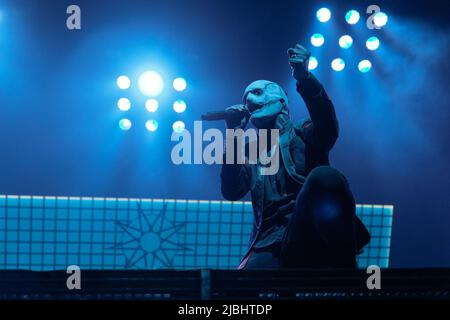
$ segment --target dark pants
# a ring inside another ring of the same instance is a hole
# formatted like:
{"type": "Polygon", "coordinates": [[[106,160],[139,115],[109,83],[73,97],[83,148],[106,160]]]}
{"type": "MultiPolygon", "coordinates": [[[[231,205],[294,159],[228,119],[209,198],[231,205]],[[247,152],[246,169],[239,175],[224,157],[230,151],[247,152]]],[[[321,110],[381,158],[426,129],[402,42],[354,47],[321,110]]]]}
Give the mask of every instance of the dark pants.
{"type": "Polygon", "coordinates": [[[355,214],[355,202],[346,178],[334,168],[322,166],[311,171],[297,197],[295,208],[281,243],[264,251],[252,252],[245,269],[276,268],[356,268],[356,251],[369,242],[370,236],[364,226],[355,214]]]}

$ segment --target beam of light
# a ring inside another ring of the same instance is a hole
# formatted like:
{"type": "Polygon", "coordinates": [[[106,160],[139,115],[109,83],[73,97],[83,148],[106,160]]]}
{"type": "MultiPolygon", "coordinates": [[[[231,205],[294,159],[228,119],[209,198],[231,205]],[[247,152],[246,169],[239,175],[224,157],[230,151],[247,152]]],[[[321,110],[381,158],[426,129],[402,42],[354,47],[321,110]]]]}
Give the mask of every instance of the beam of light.
{"type": "Polygon", "coordinates": [[[131,107],[131,103],[129,99],[127,98],[120,98],[117,103],[118,108],[122,111],[128,111],[131,107]]]}
{"type": "Polygon", "coordinates": [[[130,78],[124,75],[118,77],[116,82],[118,87],[123,90],[129,89],[131,85],[131,81],[130,78]]]}
{"type": "Polygon", "coordinates": [[[366,42],[366,47],[370,50],[374,51],[375,50],[379,48],[380,42],[378,38],[374,36],[372,37],[370,37],[366,42]]]}
{"type": "Polygon", "coordinates": [[[363,73],[366,73],[370,71],[372,66],[371,62],[368,60],[363,60],[359,62],[358,67],[359,71],[363,73]]]}
{"type": "Polygon", "coordinates": [[[310,40],[312,45],[316,47],[319,47],[323,45],[325,41],[324,36],[321,34],[317,33],[312,35],[310,40]]]}
{"type": "Polygon", "coordinates": [[[173,131],[177,133],[180,133],[184,131],[185,129],[185,125],[183,121],[175,121],[172,126],[173,131]]]}
{"type": "Polygon", "coordinates": [[[383,12],[379,12],[377,13],[376,13],[373,19],[374,24],[378,27],[380,28],[385,26],[387,24],[388,20],[388,16],[383,12]]]}
{"type": "Polygon", "coordinates": [[[173,110],[178,113],[181,113],[185,111],[187,107],[186,102],[184,100],[178,99],[180,100],[176,100],[173,104],[173,110]]]}
{"type": "Polygon", "coordinates": [[[331,11],[327,8],[321,8],[316,12],[316,16],[318,20],[319,21],[323,23],[327,22],[330,20],[331,16],[331,11]]]}
{"type": "Polygon", "coordinates": [[[148,112],[156,112],[158,110],[159,104],[157,100],[155,99],[149,99],[145,102],[145,106],[148,112]]]}
{"type": "Polygon", "coordinates": [[[318,66],[318,62],[317,58],[316,58],[313,56],[312,55],[309,59],[308,66],[308,68],[311,72],[311,70],[315,70],[318,66]]]}
{"type": "Polygon", "coordinates": [[[347,49],[351,47],[353,43],[353,41],[352,37],[348,35],[343,35],[345,36],[340,37],[339,42],[340,47],[347,49]]]}
{"type": "Polygon", "coordinates": [[[180,77],[177,78],[173,80],[173,86],[175,90],[180,92],[185,90],[187,86],[187,83],[185,79],[180,77]]]}
{"type": "Polygon", "coordinates": [[[130,129],[132,126],[132,124],[130,120],[125,118],[119,121],[119,125],[120,129],[125,131],[130,129]]]}
{"type": "Polygon", "coordinates": [[[148,120],[145,125],[147,130],[151,132],[153,132],[157,130],[158,128],[158,122],[155,120],[148,120]]]}
{"type": "Polygon", "coordinates": [[[347,12],[345,16],[345,20],[346,20],[348,24],[357,24],[360,19],[360,15],[358,11],[354,10],[351,10],[347,12]]]}
{"type": "Polygon", "coordinates": [[[164,83],[162,78],[160,74],[158,72],[154,71],[145,71],[139,78],[138,83],[140,91],[145,95],[151,97],[155,97],[161,94],[162,91],[164,87],[164,83]]]}
{"type": "Polygon", "coordinates": [[[333,70],[337,71],[338,72],[342,71],[345,67],[345,62],[344,60],[340,58],[337,58],[333,60],[331,65],[333,70]]]}

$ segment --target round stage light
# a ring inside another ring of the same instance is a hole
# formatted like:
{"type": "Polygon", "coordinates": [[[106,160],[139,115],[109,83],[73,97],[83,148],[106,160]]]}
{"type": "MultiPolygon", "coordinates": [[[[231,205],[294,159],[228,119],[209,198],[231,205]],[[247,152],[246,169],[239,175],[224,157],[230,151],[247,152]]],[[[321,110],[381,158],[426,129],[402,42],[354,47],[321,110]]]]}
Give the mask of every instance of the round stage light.
{"type": "Polygon", "coordinates": [[[370,71],[372,66],[371,62],[368,60],[363,60],[359,62],[358,67],[359,71],[363,73],[366,73],[370,71]]]}
{"type": "Polygon", "coordinates": [[[322,34],[317,33],[312,35],[310,41],[311,39],[311,44],[316,47],[319,47],[323,45],[325,41],[325,40],[322,34]]]}
{"type": "Polygon", "coordinates": [[[330,20],[331,16],[331,11],[327,8],[322,8],[318,10],[316,14],[317,19],[321,22],[324,23],[330,20]]]}
{"type": "Polygon", "coordinates": [[[124,75],[118,77],[116,82],[118,87],[123,90],[129,89],[131,85],[131,81],[130,78],[124,75]]]}
{"type": "Polygon", "coordinates": [[[130,120],[125,118],[119,121],[119,125],[120,129],[125,131],[130,129],[132,126],[132,124],[130,120]]]}
{"type": "Polygon", "coordinates": [[[351,10],[347,12],[345,16],[345,20],[350,24],[357,24],[360,19],[360,15],[358,11],[354,10],[351,10]]]}
{"type": "Polygon", "coordinates": [[[152,97],[156,97],[156,96],[160,95],[164,87],[164,83],[162,78],[160,74],[158,72],[154,71],[146,71],[139,77],[138,84],[139,84],[139,88],[144,95],[152,97]]]}
{"type": "Polygon", "coordinates": [[[339,42],[340,47],[347,49],[351,47],[353,43],[353,41],[352,37],[348,35],[343,35],[345,36],[340,37],[339,42]]]}
{"type": "Polygon", "coordinates": [[[185,129],[185,125],[183,121],[175,121],[172,126],[173,131],[177,133],[180,133],[184,131],[185,129]]]}
{"type": "Polygon", "coordinates": [[[158,128],[158,122],[155,120],[148,120],[145,125],[147,130],[151,132],[153,132],[157,130],[158,128]]]}
{"type": "Polygon", "coordinates": [[[366,46],[368,49],[373,51],[379,48],[380,42],[378,38],[374,36],[372,37],[370,37],[366,42],[366,46]]]}
{"type": "Polygon", "coordinates": [[[308,68],[310,71],[316,69],[318,66],[318,62],[317,58],[316,58],[313,56],[312,55],[309,59],[308,68]]]}
{"type": "Polygon", "coordinates": [[[186,80],[183,78],[179,77],[179,78],[174,79],[173,84],[173,86],[175,90],[180,92],[185,90],[187,86],[186,80]]]}
{"type": "Polygon", "coordinates": [[[187,107],[187,106],[184,100],[178,99],[180,100],[176,100],[173,104],[173,110],[178,113],[181,113],[185,111],[187,107]]]}
{"type": "Polygon", "coordinates": [[[131,107],[131,103],[129,99],[127,98],[120,98],[117,103],[118,108],[122,111],[128,111],[131,107]]]}
{"type": "Polygon", "coordinates": [[[345,67],[345,62],[344,60],[340,58],[337,58],[333,60],[331,65],[333,69],[334,70],[338,72],[342,71],[345,67]]]}
{"type": "Polygon", "coordinates": [[[373,19],[374,24],[378,27],[380,28],[386,25],[388,21],[388,16],[383,12],[380,12],[376,13],[373,19]]]}
{"type": "Polygon", "coordinates": [[[158,110],[159,104],[157,100],[155,99],[149,99],[145,102],[145,106],[148,112],[156,112],[158,110]]]}

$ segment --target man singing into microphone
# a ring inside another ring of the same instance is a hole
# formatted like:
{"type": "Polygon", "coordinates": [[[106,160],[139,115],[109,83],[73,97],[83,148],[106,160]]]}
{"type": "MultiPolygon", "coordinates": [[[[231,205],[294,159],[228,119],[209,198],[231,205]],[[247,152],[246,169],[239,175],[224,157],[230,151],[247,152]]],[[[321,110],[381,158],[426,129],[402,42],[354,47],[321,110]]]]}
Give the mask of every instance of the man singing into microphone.
{"type": "Polygon", "coordinates": [[[249,121],[258,129],[279,129],[280,164],[278,172],[273,175],[261,175],[261,163],[223,164],[221,174],[221,190],[224,197],[232,201],[239,200],[251,191],[254,216],[254,222],[248,250],[239,265],[239,269],[274,268],[356,268],[356,256],[370,240],[370,236],[366,228],[355,214],[355,202],[347,181],[343,174],[330,166],[328,156],[338,136],[338,125],[333,105],[320,82],[308,70],[308,61],[310,54],[304,47],[298,45],[288,50],[289,60],[296,83],[297,90],[305,102],[310,118],[297,125],[293,124],[290,118],[286,93],[278,84],[264,80],[255,81],[246,88],[243,98],[243,105],[238,105],[228,108],[231,116],[226,120],[228,129],[245,129],[249,121]]]}

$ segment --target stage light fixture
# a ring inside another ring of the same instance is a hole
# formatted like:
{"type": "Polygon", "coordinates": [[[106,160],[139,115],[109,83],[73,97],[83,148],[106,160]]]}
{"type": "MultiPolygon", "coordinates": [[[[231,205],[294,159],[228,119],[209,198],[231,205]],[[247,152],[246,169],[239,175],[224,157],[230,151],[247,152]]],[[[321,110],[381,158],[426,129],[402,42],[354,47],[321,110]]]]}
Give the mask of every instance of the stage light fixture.
{"type": "Polygon", "coordinates": [[[176,100],[173,104],[173,110],[178,113],[181,113],[185,111],[187,107],[186,102],[184,100],[178,99],[180,100],[176,100]]]}
{"type": "Polygon", "coordinates": [[[346,20],[348,24],[353,24],[351,25],[358,23],[358,22],[360,19],[360,15],[358,11],[354,10],[351,10],[347,12],[345,16],[345,20],[346,20]]]}
{"type": "Polygon", "coordinates": [[[317,33],[312,35],[310,40],[312,45],[316,47],[319,47],[323,45],[325,41],[324,36],[321,34],[317,33]]]}
{"type": "Polygon", "coordinates": [[[374,24],[378,27],[380,28],[385,26],[387,24],[388,20],[388,16],[383,12],[379,12],[377,13],[376,13],[373,19],[374,24]]]}
{"type": "Polygon", "coordinates": [[[158,72],[154,71],[146,71],[139,77],[138,84],[139,84],[139,88],[144,95],[151,97],[155,97],[161,94],[162,91],[164,87],[164,83],[162,78],[160,74],[158,72]]]}
{"type": "Polygon", "coordinates": [[[358,67],[359,71],[363,73],[366,73],[370,71],[372,67],[372,65],[370,61],[368,60],[363,60],[359,62],[358,67]]]}
{"type": "Polygon", "coordinates": [[[373,51],[379,48],[380,42],[378,38],[374,36],[372,37],[370,37],[366,42],[366,46],[368,49],[373,51]]]}
{"type": "Polygon", "coordinates": [[[155,120],[148,120],[145,125],[147,130],[151,132],[153,132],[157,130],[158,128],[158,122],[155,120]]]}
{"type": "Polygon", "coordinates": [[[156,112],[158,110],[159,104],[157,100],[155,99],[149,99],[145,102],[145,106],[148,112],[156,112]]]}
{"type": "Polygon", "coordinates": [[[119,88],[123,90],[129,89],[131,85],[131,81],[130,78],[124,75],[117,77],[116,83],[119,88]]]}
{"type": "Polygon", "coordinates": [[[345,62],[344,60],[340,58],[337,58],[333,60],[331,65],[333,70],[337,71],[338,72],[342,71],[345,67],[345,62]]]}
{"type": "Polygon", "coordinates": [[[185,79],[180,77],[177,78],[173,80],[173,86],[175,90],[180,92],[185,90],[187,86],[187,83],[185,79]]]}
{"type": "Polygon", "coordinates": [[[352,37],[348,35],[343,35],[345,36],[340,37],[339,42],[340,47],[347,49],[351,47],[353,43],[353,41],[352,37]]]}
{"type": "Polygon", "coordinates": [[[185,125],[183,121],[175,121],[172,126],[173,131],[177,133],[180,133],[184,131],[185,127],[185,125]]]}
{"type": "Polygon", "coordinates": [[[316,16],[318,20],[319,21],[323,23],[327,22],[330,20],[331,16],[331,11],[327,8],[321,8],[316,12],[316,16]]]}
{"type": "Polygon", "coordinates": [[[313,56],[312,55],[309,59],[308,68],[311,72],[311,70],[315,70],[318,66],[318,62],[317,58],[316,58],[313,56]]]}
{"type": "Polygon", "coordinates": [[[122,111],[128,111],[131,107],[131,103],[129,99],[127,98],[120,98],[117,103],[118,108],[122,111]]]}
{"type": "Polygon", "coordinates": [[[130,129],[132,126],[132,124],[130,120],[125,118],[119,121],[119,125],[120,129],[125,131],[130,129]]]}

